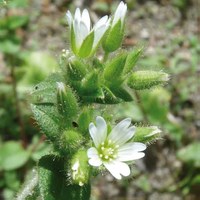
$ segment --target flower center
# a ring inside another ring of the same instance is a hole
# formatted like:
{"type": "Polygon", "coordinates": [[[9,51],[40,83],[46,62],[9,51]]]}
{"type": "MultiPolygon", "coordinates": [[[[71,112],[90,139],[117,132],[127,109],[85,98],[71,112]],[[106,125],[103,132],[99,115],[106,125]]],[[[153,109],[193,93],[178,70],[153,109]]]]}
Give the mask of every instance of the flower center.
{"type": "Polygon", "coordinates": [[[111,161],[117,157],[117,154],[119,145],[117,145],[113,142],[110,140],[107,141],[106,139],[106,141],[101,143],[98,149],[99,157],[104,161],[111,161]]]}

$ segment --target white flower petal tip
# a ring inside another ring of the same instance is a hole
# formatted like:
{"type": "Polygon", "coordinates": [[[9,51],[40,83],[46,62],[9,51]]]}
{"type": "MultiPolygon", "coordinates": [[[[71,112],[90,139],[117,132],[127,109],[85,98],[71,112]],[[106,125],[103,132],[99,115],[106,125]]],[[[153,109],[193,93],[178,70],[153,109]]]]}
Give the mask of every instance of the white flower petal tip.
{"type": "Polygon", "coordinates": [[[89,159],[89,164],[93,166],[97,167],[103,164],[108,171],[117,179],[121,179],[124,176],[130,176],[130,167],[124,162],[136,160],[141,158],[145,155],[142,151],[146,150],[146,145],[142,143],[136,142],[128,142],[133,136],[135,131],[135,127],[131,126],[131,119],[127,118],[118,123],[112,130],[110,134],[107,133],[107,125],[103,117],[97,115],[96,120],[96,126],[91,122],[89,126],[89,131],[94,143],[95,147],[91,147],[87,152],[87,155],[89,159]]]}
{"type": "Polygon", "coordinates": [[[67,19],[71,32],[71,39],[72,45],[71,43],[72,50],[74,54],[84,58],[89,56],[93,54],[100,42],[109,26],[110,21],[107,16],[102,17],[96,24],[92,29],[91,25],[91,21],[89,13],[87,9],[84,9],[81,14],[81,11],[78,7],[75,11],[74,17],[69,10],[66,14],[67,18],[67,19]],[[80,53],[81,48],[84,41],[89,37],[93,35],[93,31],[94,32],[94,36],[93,43],[91,46],[87,46],[88,50],[86,51],[87,53],[82,52],[80,53]]]}
{"type": "Polygon", "coordinates": [[[65,90],[65,86],[63,82],[56,82],[58,90],[60,91],[64,91],[65,90]]]}
{"type": "Polygon", "coordinates": [[[119,20],[121,20],[122,26],[123,26],[125,18],[125,17],[127,10],[127,5],[123,2],[121,1],[117,8],[115,13],[114,16],[112,24],[113,27],[118,21],[119,20]]]}
{"type": "Polygon", "coordinates": [[[154,135],[158,134],[162,132],[157,126],[152,126],[149,128],[152,128],[152,132],[149,134],[144,137],[150,137],[154,135]]]}

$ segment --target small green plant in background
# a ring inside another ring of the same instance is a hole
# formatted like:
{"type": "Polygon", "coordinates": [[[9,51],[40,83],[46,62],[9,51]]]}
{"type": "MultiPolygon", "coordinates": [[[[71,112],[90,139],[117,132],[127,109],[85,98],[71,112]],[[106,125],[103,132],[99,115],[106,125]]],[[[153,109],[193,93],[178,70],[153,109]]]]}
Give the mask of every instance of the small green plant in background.
{"type": "Polygon", "coordinates": [[[134,95],[139,90],[149,89],[154,86],[161,85],[169,79],[169,75],[161,71],[134,70],[137,61],[142,53],[143,48],[136,48],[129,51],[121,48],[121,44],[124,36],[125,24],[125,18],[127,10],[127,5],[121,2],[112,17],[104,16],[92,27],[89,14],[85,8],[82,13],[80,9],[76,9],[74,16],[68,11],[67,17],[70,30],[71,46],[71,50],[63,50],[60,59],[60,71],[53,73],[44,81],[36,85],[31,93],[31,108],[35,119],[43,132],[52,145],[51,151],[39,159],[37,166],[34,171],[30,176],[17,196],[17,200],[28,199],[63,199],[85,200],[90,199],[91,187],[91,179],[96,176],[102,171],[108,170],[117,180],[130,175],[130,165],[136,160],[145,156],[144,151],[149,144],[160,137],[160,131],[157,126],[142,127],[138,127],[131,125],[132,118],[126,115],[124,120],[118,116],[113,116],[107,105],[112,105],[116,110],[123,102],[129,102],[133,103],[134,95]],[[102,58],[97,56],[97,51],[100,46],[103,46],[103,54],[102,58]],[[119,119],[120,123],[116,123],[119,119]]]}

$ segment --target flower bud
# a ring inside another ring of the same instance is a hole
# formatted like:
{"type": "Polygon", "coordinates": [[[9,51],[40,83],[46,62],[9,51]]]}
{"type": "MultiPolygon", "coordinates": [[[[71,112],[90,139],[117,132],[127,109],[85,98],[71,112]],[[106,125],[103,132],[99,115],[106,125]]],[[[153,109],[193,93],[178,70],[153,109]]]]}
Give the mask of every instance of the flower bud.
{"type": "Polygon", "coordinates": [[[129,78],[127,83],[129,87],[136,90],[148,89],[152,87],[163,83],[169,80],[169,75],[166,73],[159,71],[137,71],[133,73],[132,74],[129,78]]]}
{"type": "Polygon", "coordinates": [[[107,16],[102,17],[92,29],[91,26],[91,22],[88,10],[84,9],[82,13],[81,12],[79,8],[77,8],[74,17],[73,17],[69,10],[66,15],[70,29],[71,41],[71,48],[74,54],[78,56],[79,57],[83,58],[91,56],[95,51],[99,44],[104,34],[108,28],[110,20],[107,16]]]}
{"type": "Polygon", "coordinates": [[[110,27],[106,33],[105,37],[103,41],[103,47],[106,52],[112,52],[118,49],[120,46],[121,45],[124,34],[124,27],[125,17],[127,10],[127,5],[125,4],[121,1],[115,13],[110,27]]]}
{"type": "Polygon", "coordinates": [[[78,103],[76,98],[72,90],[68,87],[62,82],[57,82],[57,107],[59,112],[66,120],[66,121],[70,122],[77,116],[78,112],[78,103]]]}
{"type": "Polygon", "coordinates": [[[78,59],[74,56],[72,57],[70,57],[68,61],[69,62],[67,68],[67,75],[69,79],[69,80],[74,81],[79,81],[83,79],[83,78],[87,73],[87,72],[85,64],[78,59]]]}
{"type": "Polygon", "coordinates": [[[77,132],[73,130],[65,130],[61,136],[60,141],[60,147],[63,151],[63,152],[71,154],[71,153],[75,152],[80,145],[82,141],[82,136],[77,132]]]}
{"type": "Polygon", "coordinates": [[[80,185],[78,186],[83,186],[83,185],[88,183],[89,177],[89,167],[88,163],[87,152],[84,150],[79,150],[74,156],[72,159],[71,164],[70,170],[71,172],[71,177],[74,183],[80,185]]]}
{"type": "Polygon", "coordinates": [[[161,130],[156,126],[150,126],[148,127],[137,127],[136,130],[135,135],[133,140],[135,141],[133,142],[137,142],[148,143],[152,142],[160,137],[161,130]]]}

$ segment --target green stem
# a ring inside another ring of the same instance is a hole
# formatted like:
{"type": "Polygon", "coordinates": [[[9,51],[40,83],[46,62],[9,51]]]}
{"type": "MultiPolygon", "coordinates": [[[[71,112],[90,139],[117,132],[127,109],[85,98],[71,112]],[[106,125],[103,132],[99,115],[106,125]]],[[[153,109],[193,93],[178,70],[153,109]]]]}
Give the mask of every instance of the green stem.
{"type": "Polygon", "coordinates": [[[105,52],[103,59],[103,62],[106,62],[108,60],[109,52],[105,52]]]}
{"type": "Polygon", "coordinates": [[[142,113],[144,120],[145,123],[148,123],[149,122],[148,117],[146,113],[145,109],[142,104],[141,101],[139,93],[136,91],[134,91],[138,106],[140,109],[142,113]]]}

